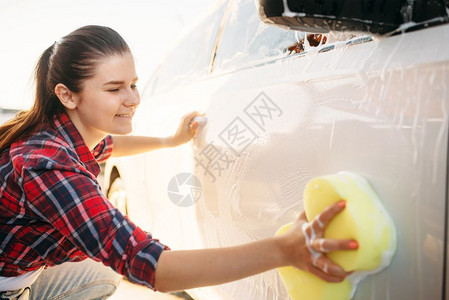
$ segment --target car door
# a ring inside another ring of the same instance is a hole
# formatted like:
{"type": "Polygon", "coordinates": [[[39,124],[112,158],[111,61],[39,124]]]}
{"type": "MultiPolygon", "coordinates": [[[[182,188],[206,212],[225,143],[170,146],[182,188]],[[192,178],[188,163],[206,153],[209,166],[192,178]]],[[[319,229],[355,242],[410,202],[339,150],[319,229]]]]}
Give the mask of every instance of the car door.
{"type": "MultiPolygon", "coordinates": [[[[304,38],[306,34],[272,27],[261,23],[253,0],[232,0],[223,5],[224,19],[211,17],[208,22],[216,24],[210,55],[201,55],[203,63],[186,70],[176,69],[175,59],[196,61],[200,59],[190,52],[183,56],[183,42],[166,60],[143,93],[136,134],[167,135],[173,133],[180,116],[193,108],[207,112],[208,122],[194,141],[178,148],[158,151],[140,157],[135,163],[143,170],[133,190],[139,188],[144,191],[145,203],[131,209],[141,222],[151,218],[151,232],[174,249],[229,246],[273,236],[279,227],[293,220],[303,208],[302,197],[305,185],[313,177],[345,171],[354,172],[366,178],[378,194],[396,225],[398,248],[391,264],[387,269],[362,281],[353,299],[442,299],[443,292],[446,237],[447,187],[449,51],[449,28],[446,24],[383,38],[375,38],[361,34],[329,36],[328,43],[296,53],[290,47],[304,38]],[[190,207],[179,207],[170,202],[167,192],[170,181],[182,172],[192,174],[201,182],[201,197],[190,207]]],[[[190,291],[197,299],[289,299],[276,271],[272,270],[252,277],[227,284],[190,291]]],[[[204,40],[185,36],[199,46],[204,40]]]]}

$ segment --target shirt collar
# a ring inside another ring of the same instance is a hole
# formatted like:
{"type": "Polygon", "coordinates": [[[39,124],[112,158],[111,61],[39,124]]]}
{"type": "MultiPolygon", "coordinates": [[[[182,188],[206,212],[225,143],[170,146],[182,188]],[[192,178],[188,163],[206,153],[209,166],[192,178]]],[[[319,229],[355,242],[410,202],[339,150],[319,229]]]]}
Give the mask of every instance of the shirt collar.
{"type": "Polygon", "coordinates": [[[79,161],[85,165],[86,169],[97,177],[100,171],[100,168],[92,153],[88,147],[85,143],[83,138],[75,126],[66,113],[62,113],[54,116],[54,123],[58,131],[67,142],[71,148],[75,151],[79,158],[79,161]]]}

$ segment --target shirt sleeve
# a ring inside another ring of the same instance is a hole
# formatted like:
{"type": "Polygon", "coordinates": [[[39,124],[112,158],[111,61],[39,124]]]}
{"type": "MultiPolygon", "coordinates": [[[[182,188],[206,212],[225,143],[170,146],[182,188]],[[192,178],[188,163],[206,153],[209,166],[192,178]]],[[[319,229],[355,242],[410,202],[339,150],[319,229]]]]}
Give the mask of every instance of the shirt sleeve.
{"type": "Polygon", "coordinates": [[[147,286],[154,290],[155,271],[161,251],[170,249],[138,227],[111,205],[101,192],[99,187],[89,174],[76,171],[57,168],[50,168],[48,163],[39,168],[25,169],[23,187],[29,202],[29,208],[41,218],[53,226],[55,230],[59,231],[64,238],[88,256],[109,266],[133,282],[147,286]]]}
{"type": "Polygon", "coordinates": [[[112,154],[113,148],[113,140],[111,135],[108,135],[92,150],[92,153],[94,157],[97,161],[98,163],[102,163],[106,161],[112,154]]]}

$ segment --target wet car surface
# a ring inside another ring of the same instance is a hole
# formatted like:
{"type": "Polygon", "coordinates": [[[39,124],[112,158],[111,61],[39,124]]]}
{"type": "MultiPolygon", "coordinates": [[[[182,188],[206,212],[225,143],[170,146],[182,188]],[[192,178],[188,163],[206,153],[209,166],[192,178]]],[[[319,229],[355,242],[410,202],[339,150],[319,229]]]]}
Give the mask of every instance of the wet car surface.
{"type": "MultiPolygon", "coordinates": [[[[442,299],[445,292],[447,237],[447,175],[449,90],[449,24],[441,24],[385,36],[375,36],[367,33],[325,32],[314,46],[307,32],[287,30],[261,23],[253,0],[224,1],[179,44],[160,66],[142,93],[142,102],[135,117],[135,135],[167,136],[174,132],[180,117],[193,109],[207,112],[207,122],[194,141],[177,148],[161,150],[131,158],[111,160],[106,167],[106,182],[109,186],[118,178],[121,182],[118,191],[130,218],[174,249],[183,249],[230,246],[272,236],[280,226],[293,220],[303,208],[302,196],[306,183],[312,178],[345,170],[357,173],[368,179],[392,217],[398,233],[398,249],[390,267],[366,279],[359,286],[353,299],[442,299]],[[175,188],[170,183],[175,179],[184,183],[175,188]]],[[[289,299],[277,273],[274,270],[232,283],[188,291],[196,299],[289,299]]]]}

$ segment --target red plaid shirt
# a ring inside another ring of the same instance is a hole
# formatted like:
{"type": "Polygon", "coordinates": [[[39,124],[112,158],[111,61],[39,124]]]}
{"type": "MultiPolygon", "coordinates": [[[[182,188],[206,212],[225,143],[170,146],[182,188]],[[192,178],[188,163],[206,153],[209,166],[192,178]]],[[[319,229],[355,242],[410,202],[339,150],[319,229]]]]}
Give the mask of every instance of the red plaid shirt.
{"type": "Polygon", "coordinates": [[[112,153],[112,138],[109,136],[99,143],[91,153],[79,133],[66,114],[62,114],[54,118],[55,128],[48,127],[28,138],[15,142],[0,154],[0,276],[10,277],[17,276],[44,266],[51,266],[70,261],[80,261],[89,257],[111,267],[131,281],[153,288],[157,261],[162,251],[168,248],[135,225],[110,204],[103,194],[96,179],[100,171],[98,163],[107,159],[112,153]]]}

